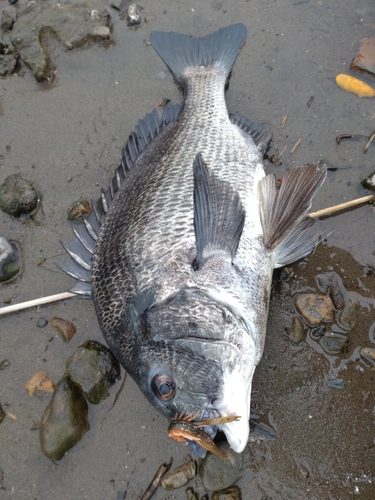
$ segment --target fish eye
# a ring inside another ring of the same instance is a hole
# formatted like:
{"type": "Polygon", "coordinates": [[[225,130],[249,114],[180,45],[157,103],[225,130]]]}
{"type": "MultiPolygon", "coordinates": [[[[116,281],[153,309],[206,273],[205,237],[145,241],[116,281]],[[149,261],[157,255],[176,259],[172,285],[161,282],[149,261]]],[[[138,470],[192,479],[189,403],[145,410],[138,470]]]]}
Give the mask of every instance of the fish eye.
{"type": "Polygon", "coordinates": [[[151,387],[154,394],[159,400],[165,401],[171,399],[175,394],[175,385],[173,380],[168,375],[164,374],[159,374],[154,376],[151,382],[151,387]]]}

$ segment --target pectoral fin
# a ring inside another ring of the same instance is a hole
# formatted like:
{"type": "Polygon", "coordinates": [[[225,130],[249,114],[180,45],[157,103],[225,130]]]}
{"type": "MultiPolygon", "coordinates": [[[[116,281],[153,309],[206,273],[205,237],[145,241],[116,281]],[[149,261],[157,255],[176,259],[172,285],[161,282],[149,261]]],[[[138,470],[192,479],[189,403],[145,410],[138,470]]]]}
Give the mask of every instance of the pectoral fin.
{"type": "Polygon", "coordinates": [[[235,192],[229,183],[219,180],[207,167],[203,161],[201,154],[197,154],[193,164],[194,174],[194,225],[196,241],[197,257],[198,269],[204,264],[204,251],[208,249],[215,250],[223,250],[229,254],[232,260],[235,255],[238,247],[245,221],[245,213],[241,201],[237,192],[235,192]]]}

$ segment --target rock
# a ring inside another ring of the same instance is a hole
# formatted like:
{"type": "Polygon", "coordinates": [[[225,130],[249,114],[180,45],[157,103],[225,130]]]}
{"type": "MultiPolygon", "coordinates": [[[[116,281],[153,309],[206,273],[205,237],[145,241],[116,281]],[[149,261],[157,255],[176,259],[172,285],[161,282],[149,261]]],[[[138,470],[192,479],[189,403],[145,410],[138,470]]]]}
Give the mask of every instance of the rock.
{"type": "Polygon", "coordinates": [[[38,328],[42,328],[46,326],[48,323],[48,319],[44,317],[40,317],[42,318],[39,318],[37,322],[37,326],[38,328]]]}
{"type": "Polygon", "coordinates": [[[244,470],[244,458],[243,453],[239,454],[233,451],[227,442],[218,443],[218,447],[227,454],[227,461],[225,462],[219,457],[209,452],[206,457],[202,459],[199,467],[199,471],[203,486],[208,491],[213,491],[226,489],[235,483],[242,477],[244,470]]]}
{"type": "Polygon", "coordinates": [[[241,489],[237,486],[233,486],[224,490],[217,491],[212,494],[211,500],[242,500],[242,494],[241,489]]]}
{"type": "Polygon", "coordinates": [[[15,277],[20,272],[21,268],[21,257],[19,247],[15,241],[7,241],[4,237],[0,237],[0,282],[5,282],[15,277]]]}
{"type": "Polygon", "coordinates": [[[0,54],[0,76],[5,77],[3,76],[9,75],[14,73],[17,67],[18,60],[18,56],[13,54],[8,53],[10,54],[0,54]]]}
{"type": "Polygon", "coordinates": [[[334,307],[338,311],[343,310],[345,306],[346,302],[347,292],[340,276],[335,272],[333,271],[331,272],[322,273],[316,276],[316,281],[320,291],[324,293],[328,293],[334,307]]]}
{"type": "Polygon", "coordinates": [[[311,294],[304,294],[297,297],[294,302],[295,307],[301,316],[311,325],[317,325],[324,322],[333,322],[335,317],[335,311],[331,299],[328,297],[311,294]]]}
{"type": "Polygon", "coordinates": [[[133,26],[138,25],[141,23],[142,19],[140,14],[140,10],[144,8],[134,3],[128,7],[127,12],[127,22],[128,26],[133,26]]]}
{"type": "Polygon", "coordinates": [[[329,386],[329,387],[341,390],[344,389],[344,380],[342,379],[331,379],[327,381],[327,386],[329,386]]]}
{"type": "Polygon", "coordinates": [[[14,23],[14,19],[13,18],[9,13],[4,10],[3,10],[2,14],[1,23],[1,29],[4,31],[8,31],[12,29],[14,23]]]}
{"type": "Polygon", "coordinates": [[[70,449],[81,440],[85,433],[89,430],[88,411],[87,403],[79,388],[70,380],[68,376],[64,376],[57,384],[53,395],[50,402],[46,408],[40,423],[40,442],[43,453],[52,460],[60,460],[65,454],[70,449]]]}
{"type": "Polygon", "coordinates": [[[363,348],[361,348],[360,353],[362,357],[371,363],[375,366],[375,348],[365,347],[363,348]]]}
{"type": "Polygon", "coordinates": [[[173,490],[181,487],[185,485],[192,479],[195,477],[197,468],[195,460],[190,460],[179,467],[167,472],[163,477],[161,481],[161,485],[164,489],[169,490],[173,490]]]}
{"type": "Polygon", "coordinates": [[[339,354],[346,347],[348,340],[346,336],[344,335],[333,333],[326,333],[320,338],[319,343],[326,353],[332,355],[339,354]]]}
{"type": "Polygon", "coordinates": [[[39,199],[37,192],[30,182],[22,178],[20,174],[14,174],[7,177],[4,182],[0,187],[0,209],[14,217],[19,217],[24,214],[30,214],[37,208],[39,199]]]}
{"type": "Polygon", "coordinates": [[[97,31],[98,26],[108,28],[110,17],[107,12],[94,16],[90,14],[94,11],[98,12],[95,5],[88,2],[50,4],[41,0],[34,0],[23,5],[18,8],[18,18],[14,24],[11,36],[11,42],[19,53],[21,58],[30,69],[38,82],[50,81],[53,68],[48,52],[47,45],[46,33],[50,32],[69,49],[83,46],[91,39],[102,38],[103,34],[97,31]]]}
{"type": "Polygon", "coordinates": [[[92,210],[92,207],[89,201],[85,200],[78,200],[72,204],[68,211],[68,220],[74,222],[81,224],[83,224],[83,220],[84,216],[89,214],[92,210]]]}
{"type": "Polygon", "coordinates": [[[190,487],[185,490],[187,500],[199,500],[198,494],[196,493],[192,487],[190,487]]]}
{"type": "Polygon", "coordinates": [[[3,421],[6,416],[6,414],[2,408],[0,403],[0,424],[3,421]]]}
{"type": "Polygon", "coordinates": [[[375,172],[374,172],[371,174],[362,181],[361,184],[364,188],[375,190],[375,172]]]}
{"type": "Polygon", "coordinates": [[[359,51],[352,61],[350,65],[350,70],[361,73],[367,73],[375,75],[375,37],[370,38],[365,38],[361,41],[361,45],[359,51]]]}
{"type": "Polygon", "coordinates": [[[51,380],[46,376],[44,372],[39,371],[27,382],[25,386],[30,396],[32,396],[36,390],[48,392],[54,392],[55,387],[51,380]]]}
{"type": "Polygon", "coordinates": [[[291,334],[293,338],[294,342],[298,343],[303,339],[304,335],[304,326],[302,322],[299,317],[295,316],[292,319],[291,334]]]}
{"type": "Polygon", "coordinates": [[[7,359],[5,359],[0,362],[0,370],[4,370],[8,368],[11,364],[9,360],[7,359]]]}
{"type": "Polygon", "coordinates": [[[66,372],[74,383],[80,388],[91,403],[96,404],[109,396],[108,390],[113,383],[121,378],[121,372],[119,363],[108,348],[96,341],[86,341],[83,345],[79,346],[71,357],[66,361],[66,372]]]}
{"type": "Polygon", "coordinates": [[[76,332],[76,326],[70,321],[62,318],[54,317],[51,320],[51,326],[55,328],[65,342],[69,342],[76,332]]]}

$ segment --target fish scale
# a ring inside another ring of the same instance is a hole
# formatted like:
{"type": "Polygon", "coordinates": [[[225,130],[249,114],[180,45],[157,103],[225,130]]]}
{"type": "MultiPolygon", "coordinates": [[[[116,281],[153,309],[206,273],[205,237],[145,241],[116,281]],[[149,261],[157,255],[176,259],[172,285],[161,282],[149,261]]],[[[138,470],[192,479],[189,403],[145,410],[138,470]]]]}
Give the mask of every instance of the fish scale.
{"type": "MultiPolygon", "coordinates": [[[[262,158],[270,140],[268,128],[255,124],[238,114],[228,115],[224,93],[226,81],[246,36],[246,28],[238,23],[201,38],[173,33],[152,32],[150,41],[182,88],[184,98],[182,105],[167,105],[160,116],[154,111],[139,122],[124,149],[123,160],[108,188],[94,205],[94,212],[87,217],[84,228],[76,232],[77,242],[64,245],[74,260],[61,268],[80,281],[73,291],[93,298],[97,317],[105,339],[123,366],[130,374],[153,406],[170,420],[177,414],[197,414],[202,419],[218,419],[231,447],[240,453],[248,441],[252,377],[263,352],[273,269],[307,255],[324,236],[310,227],[305,218],[313,196],[324,180],[325,170],[313,165],[291,169],[285,176],[281,188],[277,189],[275,176],[265,176],[262,158]]],[[[203,457],[205,450],[192,442],[194,452],[203,457]]],[[[218,426],[214,425],[206,431],[214,438],[218,426]]]]}

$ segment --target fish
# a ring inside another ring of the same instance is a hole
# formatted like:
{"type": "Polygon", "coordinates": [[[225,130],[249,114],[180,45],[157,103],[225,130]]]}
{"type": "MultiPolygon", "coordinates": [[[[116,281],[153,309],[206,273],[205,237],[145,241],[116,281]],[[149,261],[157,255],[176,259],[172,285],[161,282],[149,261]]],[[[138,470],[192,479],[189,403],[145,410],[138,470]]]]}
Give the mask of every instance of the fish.
{"type": "MultiPolygon", "coordinates": [[[[218,430],[223,431],[232,449],[240,454],[248,443],[252,379],[264,349],[273,270],[291,263],[309,254],[325,236],[307,215],[313,197],[325,179],[327,168],[314,164],[292,168],[285,175],[279,188],[275,176],[264,174],[263,158],[272,137],[266,125],[257,124],[237,113],[229,114],[225,100],[225,87],[234,63],[247,35],[244,24],[234,24],[201,38],[172,32],[151,32],[150,42],[183,91],[183,102],[164,106],[161,115],[155,110],[138,122],[125,147],[121,164],[82,225],[72,227],[77,239],[63,245],[73,259],[59,267],[79,281],[71,291],[93,300],[98,321],[109,347],[152,405],[171,422],[177,414],[198,414],[201,421],[219,419],[220,423],[205,427],[205,433],[213,440],[218,430]],[[241,417],[235,420],[227,418],[232,415],[241,417]]],[[[204,456],[207,450],[190,441],[197,456],[204,456]]]]}
{"type": "Polygon", "coordinates": [[[368,97],[375,97],[375,89],[360,80],[349,75],[340,74],[336,76],[336,82],[339,87],[349,92],[356,94],[359,98],[368,97]]]}

